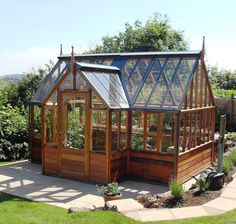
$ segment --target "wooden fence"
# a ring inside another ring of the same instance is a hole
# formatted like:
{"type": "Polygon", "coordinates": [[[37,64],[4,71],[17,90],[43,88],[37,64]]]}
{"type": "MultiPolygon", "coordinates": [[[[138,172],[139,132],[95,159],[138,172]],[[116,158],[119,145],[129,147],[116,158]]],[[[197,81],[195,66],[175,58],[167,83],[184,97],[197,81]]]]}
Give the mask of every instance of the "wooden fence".
{"type": "Polygon", "coordinates": [[[219,125],[220,121],[220,115],[226,114],[227,120],[227,126],[228,128],[236,130],[236,98],[232,96],[231,99],[219,99],[215,98],[216,114],[216,127],[219,125]]]}

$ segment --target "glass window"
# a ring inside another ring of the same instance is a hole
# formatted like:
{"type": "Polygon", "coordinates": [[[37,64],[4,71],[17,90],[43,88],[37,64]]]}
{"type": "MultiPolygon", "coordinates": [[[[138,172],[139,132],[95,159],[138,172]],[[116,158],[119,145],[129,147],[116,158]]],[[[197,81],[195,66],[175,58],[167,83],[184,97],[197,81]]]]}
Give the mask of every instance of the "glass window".
{"type": "Polygon", "coordinates": [[[84,149],[85,131],[85,99],[83,96],[79,96],[64,101],[65,107],[66,113],[67,111],[66,130],[66,135],[64,143],[64,146],[73,149],[84,149]]]}
{"type": "Polygon", "coordinates": [[[53,145],[57,145],[57,109],[56,107],[54,108],[47,108],[45,109],[46,121],[46,143],[53,144],[53,145]]]}
{"type": "Polygon", "coordinates": [[[65,79],[64,79],[60,85],[60,89],[59,87],[60,90],[73,89],[73,75],[74,74],[70,73],[68,74],[67,74],[65,79]]]}
{"type": "Polygon", "coordinates": [[[129,75],[127,86],[128,88],[128,92],[131,99],[131,101],[139,85],[143,80],[143,78],[151,61],[151,59],[141,59],[140,61],[139,59],[135,67],[129,75]]]}
{"type": "Polygon", "coordinates": [[[104,151],[105,153],[106,139],[106,113],[108,113],[104,110],[93,110],[92,113],[92,150],[95,151],[104,151]]]}
{"type": "Polygon", "coordinates": [[[146,128],[147,126],[147,132],[146,149],[149,150],[157,150],[157,140],[158,134],[157,136],[158,128],[158,114],[156,113],[147,113],[147,117],[146,121],[147,123],[146,128]]]}
{"type": "Polygon", "coordinates": [[[159,78],[162,68],[158,59],[156,59],[153,63],[152,67],[139,94],[135,102],[135,105],[140,106],[140,105],[145,106],[145,105],[147,102],[152,91],[153,91],[153,87],[155,90],[155,86],[159,78]]]}
{"type": "Polygon", "coordinates": [[[126,148],[126,117],[127,119],[126,113],[128,113],[124,111],[118,112],[112,112],[112,150],[121,150],[126,148]]]}
{"type": "Polygon", "coordinates": [[[120,149],[125,149],[126,147],[126,140],[127,142],[126,138],[127,134],[126,136],[127,130],[126,132],[127,124],[127,112],[125,111],[121,111],[120,114],[120,118],[121,120],[120,125],[121,123],[120,132],[120,149]]]}
{"type": "Polygon", "coordinates": [[[119,117],[120,113],[118,112],[112,112],[111,115],[112,113],[111,119],[112,117],[112,123],[111,121],[112,125],[112,151],[120,149],[119,148],[120,132],[119,134],[120,126],[119,128],[120,124],[120,115],[119,117]]]}
{"type": "MultiPolygon", "coordinates": [[[[121,73],[122,75],[122,79],[126,85],[127,85],[128,79],[130,75],[135,67],[137,62],[137,59],[129,59],[125,62],[127,63],[123,66],[121,73]]],[[[127,86],[125,87],[127,88],[127,86]]]]}
{"type": "Polygon", "coordinates": [[[54,67],[47,77],[46,78],[42,83],[40,87],[35,94],[31,100],[31,102],[34,102],[41,103],[50,92],[55,85],[64,75],[66,71],[65,67],[67,66],[66,62],[61,62],[59,61],[54,67]]]}
{"type": "Polygon", "coordinates": [[[57,105],[57,91],[54,91],[50,98],[46,101],[46,105],[57,105]]]}
{"type": "Polygon", "coordinates": [[[33,130],[34,136],[41,137],[41,127],[42,129],[41,122],[41,107],[37,106],[33,106],[34,108],[34,132],[33,130]]]}
{"type": "Polygon", "coordinates": [[[87,90],[89,89],[89,85],[87,81],[86,81],[82,78],[80,73],[78,71],[76,74],[76,89],[81,90],[87,90]]]}
{"type": "Polygon", "coordinates": [[[118,74],[114,73],[109,73],[93,72],[83,71],[83,73],[85,77],[101,97],[107,104],[110,108],[129,108],[128,102],[122,86],[119,79],[118,74]]]}
{"type": "Polygon", "coordinates": [[[144,150],[144,113],[142,112],[138,112],[134,111],[133,113],[132,111],[132,122],[131,139],[131,148],[134,150],[141,151],[139,150],[144,150]]]}
{"type": "Polygon", "coordinates": [[[92,93],[92,108],[103,109],[107,108],[106,107],[96,94],[93,92],[92,93]]]}
{"type": "Polygon", "coordinates": [[[175,115],[171,113],[162,113],[162,150],[160,151],[165,152],[169,152],[173,153],[174,151],[174,138],[175,120],[175,115]]]}

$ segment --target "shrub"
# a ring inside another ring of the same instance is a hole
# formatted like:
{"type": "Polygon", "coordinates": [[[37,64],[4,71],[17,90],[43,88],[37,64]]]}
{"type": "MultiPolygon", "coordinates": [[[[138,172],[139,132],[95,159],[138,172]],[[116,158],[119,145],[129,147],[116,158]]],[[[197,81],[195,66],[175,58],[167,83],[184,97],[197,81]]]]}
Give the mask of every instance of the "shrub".
{"type": "Polygon", "coordinates": [[[5,106],[0,106],[0,160],[16,160],[29,157],[28,156],[28,131],[27,118],[21,115],[20,111],[17,109],[12,108],[9,104],[5,106]]]}
{"type": "Polygon", "coordinates": [[[225,136],[226,141],[227,140],[236,140],[236,132],[231,132],[227,134],[225,136]]]}
{"type": "Polygon", "coordinates": [[[171,194],[174,198],[179,199],[183,198],[184,194],[185,193],[184,188],[182,184],[177,182],[178,181],[172,180],[171,181],[169,185],[169,188],[171,192],[171,194]]]}
{"type": "Polygon", "coordinates": [[[200,178],[196,180],[196,185],[199,187],[200,191],[204,191],[208,189],[210,185],[210,183],[202,178],[200,176],[200,178]]]}
{"type": "Polygon", "coordinates": [[[231,162],[235,167],[236,165],[236,148],[232,151],[231,151],[227,157],[227,160],[231,161],[231,162]]]}
{"type": "Polygon", "coordinates": [[[223,161],[222,168],[222,172],[226,174],[231,170],[233,169],[233,163],[228,159],[224,159],[223,161]]]}

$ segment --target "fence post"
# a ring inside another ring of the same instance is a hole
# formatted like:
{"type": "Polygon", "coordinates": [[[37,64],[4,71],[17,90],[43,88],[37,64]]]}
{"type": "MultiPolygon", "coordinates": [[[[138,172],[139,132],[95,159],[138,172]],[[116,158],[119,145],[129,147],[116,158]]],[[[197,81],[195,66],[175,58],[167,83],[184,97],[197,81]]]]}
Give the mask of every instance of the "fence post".
{"type": "Polygon", "coordinates": [[[220,124],[220,130],[219,143],[218,160],[218,173],[222,173],[222,165],[223,161],[224,147],[224,139],[226,124],[226,115],[222,115],[221,117],[220,124]]]}
{"type": "Polygon", "coordinates": [[[231,124],[234,124],[234,95],[232,92],[231,97],[231,105],[232,103],[231,108],[232,108],[231,115],[231,124]]]}

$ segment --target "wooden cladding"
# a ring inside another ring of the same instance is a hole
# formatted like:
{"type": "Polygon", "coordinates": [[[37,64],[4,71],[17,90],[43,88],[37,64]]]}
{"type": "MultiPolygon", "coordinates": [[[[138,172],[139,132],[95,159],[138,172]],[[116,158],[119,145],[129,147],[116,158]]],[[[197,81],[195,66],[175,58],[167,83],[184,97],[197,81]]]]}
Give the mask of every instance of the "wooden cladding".
{"type": "Polygon", "coordinates": [[[31,160],[32,162],[41,163],[42,159],[42,142],[41,138],[37,137],[33,137],[31,141],[32,141],[31,144],[31,160]]]}
{"type": "Polygon", "coordinates": [[[107,182],[106,177],[106,157],[105,153],[100,153],[92,152],[91,150],[90,155],[90,181],[92,182],[105,183],[107,182]]]}
{"type": "Polygon", "coordinates": [[[198,147],[183,154],[179,156],[177,180],[181,182],[186,180],[193,175],[201,171],[207,167],[211,165],[211,157],[213,152],[212,147],[212,142],[210,142],[206,144],[198,147]]]}
{"type": "Polygon", "coordinates": [[[131,151],[130,154],[130,163],[129,161],[130,167],[129,166],[130,173],[130,177],[136,179],[149,181],[156,182],[161,182],[165,184],[168,184],[169,180],[173,175],[174,169],[174,155],[166,154],[161,155],[153,153],[131,151]]]}

